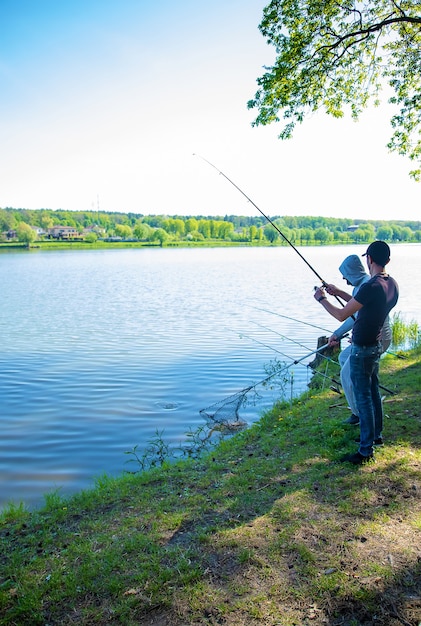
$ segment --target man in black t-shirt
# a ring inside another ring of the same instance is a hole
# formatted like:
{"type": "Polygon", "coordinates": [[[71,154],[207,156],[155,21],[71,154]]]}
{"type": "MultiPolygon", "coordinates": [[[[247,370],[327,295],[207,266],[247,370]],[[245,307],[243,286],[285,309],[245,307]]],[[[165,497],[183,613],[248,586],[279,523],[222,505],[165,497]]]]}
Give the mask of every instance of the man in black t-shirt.
{"type": "Polygon", "coordinates": [[[360,420],[360,446],[357,452],[342,459],[355,464],[361,464],[373,458],[373,445],[382,443],[383,413],[378,377],[381,348],[380,340],[382,326],[391,309],[396,305],[399,293],[397,282],[384,271],[390,259],[390,247],[383,241],[375,241],[369,245],[365,254],[371,279],[362,286],[354,297],[330,284],[325,288],[330,295],[338,296],[347,302],[343,308],[337,307],[327,300],[324,289],[320,288],[315,291],[314,298],[334,317],[341,322],[358,312],[357,318],[353,327],[350,363],[351,378],[354,388],[360,420]]]}

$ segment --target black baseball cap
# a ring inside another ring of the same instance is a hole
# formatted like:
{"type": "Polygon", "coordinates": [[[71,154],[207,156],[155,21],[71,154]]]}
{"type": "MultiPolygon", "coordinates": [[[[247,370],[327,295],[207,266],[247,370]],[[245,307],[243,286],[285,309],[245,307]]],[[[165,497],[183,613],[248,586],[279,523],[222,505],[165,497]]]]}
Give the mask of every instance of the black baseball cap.
{"type": "Polygon", "coordinates": [[[369,255],[375,263],[383,267],[385,266],[390,259],[390,248],[386,242],[378,240],[371,243],[364,254],[362,256],[369,255]]]}

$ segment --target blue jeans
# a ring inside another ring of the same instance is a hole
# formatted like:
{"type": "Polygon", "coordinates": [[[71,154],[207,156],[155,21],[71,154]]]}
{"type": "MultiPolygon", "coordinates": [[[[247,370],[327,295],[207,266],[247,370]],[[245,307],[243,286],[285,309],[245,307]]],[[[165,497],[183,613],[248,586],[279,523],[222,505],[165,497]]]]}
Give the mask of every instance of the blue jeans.
{"type": "Polygon", "coordinates": [[[360,419],[360,444],[359,451],[362,456],[370,456],[373,452],[373,443],[375,439],[381,437],[383,425],[383,411],[380,393],[378,376],[381,351],[381,344],[373,346],[360,346],[352,343],[350,359],[350,372],[354,390],[356,402],[360,419]]]}

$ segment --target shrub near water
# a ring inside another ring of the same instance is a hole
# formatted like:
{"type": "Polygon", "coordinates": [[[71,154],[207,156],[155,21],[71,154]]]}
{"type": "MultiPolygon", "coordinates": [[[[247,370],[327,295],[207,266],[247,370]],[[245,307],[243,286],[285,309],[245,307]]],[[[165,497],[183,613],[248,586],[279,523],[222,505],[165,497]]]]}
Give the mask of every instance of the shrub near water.
{"type": "Polygon", "coordinates": [[[421,332],[418,323],[414,320],[408,323],[403,320],[401,312],[398,312],[393,314],[391,321],[392,344],[395,348],[400,347],[404,347],[412,349],[419,345],[421,338],[421,332]]]}

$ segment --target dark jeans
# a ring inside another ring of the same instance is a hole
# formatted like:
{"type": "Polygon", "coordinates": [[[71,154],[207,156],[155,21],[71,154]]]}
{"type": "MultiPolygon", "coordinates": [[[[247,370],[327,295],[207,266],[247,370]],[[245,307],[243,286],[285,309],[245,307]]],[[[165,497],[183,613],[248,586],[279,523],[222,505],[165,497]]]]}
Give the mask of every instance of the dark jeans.
{"type": "Polygon", "coordinates": [[[381,345],[369,346],[360,346],[352,343],[350,359],[350,372],[360,419],[360,444],[359,451],[362,456],[370,456],[373,452],[373,443],[375,439],[381,437],[383,425],[383,411],[381,398],[379,388],[378,374],[381,351],[381,345]]]}

